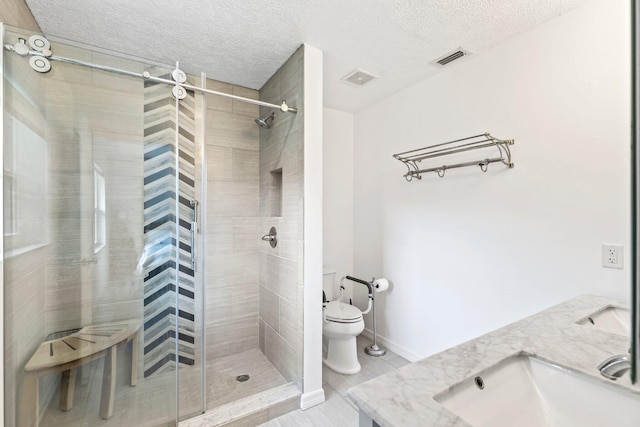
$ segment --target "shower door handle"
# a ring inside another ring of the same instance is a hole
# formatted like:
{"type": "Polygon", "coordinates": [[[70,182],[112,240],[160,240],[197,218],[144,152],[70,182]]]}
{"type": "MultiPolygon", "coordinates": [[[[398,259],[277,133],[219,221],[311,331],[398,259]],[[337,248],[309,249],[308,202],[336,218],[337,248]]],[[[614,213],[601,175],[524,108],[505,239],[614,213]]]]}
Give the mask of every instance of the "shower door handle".
{"type": "Polygon", "coordinates": [[[194,272],[196,271],[197,263],[197,243],[198,221],[198,206],[199,202],[195,199],[190,200],[190,205],[193,209],[193,220],[191,223],[190,233],[191,247],[191,267],[194,272]]]}

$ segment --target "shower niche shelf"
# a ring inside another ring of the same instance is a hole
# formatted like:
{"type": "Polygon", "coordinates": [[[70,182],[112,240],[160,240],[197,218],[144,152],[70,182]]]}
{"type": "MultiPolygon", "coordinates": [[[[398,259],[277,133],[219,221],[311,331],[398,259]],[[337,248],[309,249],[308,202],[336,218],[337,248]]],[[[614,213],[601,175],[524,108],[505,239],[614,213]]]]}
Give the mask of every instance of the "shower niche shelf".
{"type": "Polygon", "coordinates": [[[282,217],[283,207],[283,177],[282,168],[270,171],[271,179],[270,186],[268,190],[269,194],[269,206],[270,216],[275,217],[282,217]]]}
{"type": "Polygon", "coordinates": [[[392,155],[394,158],[404,163],[408,171],[404,176],[407,181],[411,181],[415,178],[422,179],[422,175],[434,171],[440,178],[445,177],[446,170],[470,166],[478,166],[483,172],[487,172],[489,163],[501,163],[510,168],[514,167],[509,146],[514,144],[514,139],[504,140],[496,138],[488,133],[481,134],[412,150],[392,155]],[[452,160],[458,159],[454,162],[442,164],[434,160],[446,156],[452,160]],[[483,158],[477,159],[480,154],[493,154],[483,158]],[[472,158],[477,160],[469,160],[472,158]]]}

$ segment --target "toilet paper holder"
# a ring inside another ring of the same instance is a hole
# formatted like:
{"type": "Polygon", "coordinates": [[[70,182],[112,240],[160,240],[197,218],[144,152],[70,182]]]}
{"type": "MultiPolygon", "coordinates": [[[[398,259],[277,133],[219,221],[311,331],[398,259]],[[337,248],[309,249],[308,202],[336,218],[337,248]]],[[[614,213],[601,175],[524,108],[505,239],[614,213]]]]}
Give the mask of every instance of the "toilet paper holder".
{"type": "MultiPolygon", "coordinates": [[[[370,282],[347,275],[344,278],[364,285],[368,287],[368,297],[371,305],[373,320],[373,343],[370,345],[365,347],[365,353],[371,356],[376,357],[384,356],[387,350],[377,344],[376,328],[375,301],[374,290],[379,291],[378,289],[383,290],[387,289],[380,289],[381,285],[374,277],[370,282]]],[[[363,314],[365,314],[370,310],[366,310],[363,314]]],[[[387,280],[383,279],[386,283],[387,280]]]]}

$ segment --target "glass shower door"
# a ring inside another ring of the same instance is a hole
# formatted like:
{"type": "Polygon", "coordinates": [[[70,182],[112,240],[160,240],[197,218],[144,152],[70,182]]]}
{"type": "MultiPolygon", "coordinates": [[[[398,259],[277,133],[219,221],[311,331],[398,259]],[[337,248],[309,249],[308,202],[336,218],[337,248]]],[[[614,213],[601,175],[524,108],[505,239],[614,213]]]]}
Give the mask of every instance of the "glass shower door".
{"type": "MultiPolygon", "coordinates": [[[[4,287],[5,425],[30,426],[153,426],[173,424],[177,421],[177,363],[185,360],[178,317],[180,271],[178,226],[179,208],[176,102],[171,93],[171,87],[99,69],[51,60],[51,70],[45,74],[32,69],[42,65],[37,56],[16,54],[25,44],[31,51],[43,44],[29,32],[5,26],[3,45],[15,46],[15,51],[4,50],[2,75],[4,100],[3,119],[4,287]]],[[[51,44],[52,54],[100,66],[166,77],[170,76],[170,67],[160,67],[60,42],[51,44]]]]}

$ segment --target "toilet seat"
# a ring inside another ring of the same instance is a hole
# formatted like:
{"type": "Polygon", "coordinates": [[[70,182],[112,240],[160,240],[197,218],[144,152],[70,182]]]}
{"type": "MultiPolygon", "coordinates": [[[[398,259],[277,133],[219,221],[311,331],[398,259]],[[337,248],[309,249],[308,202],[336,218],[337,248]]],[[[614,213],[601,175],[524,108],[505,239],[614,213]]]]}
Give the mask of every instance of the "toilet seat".
{"type": "Polygon", "coordinates": [[[337,301],[327,303],[325,310],[325,316],[326,320],[338,323],[356,323],[362,320],[362,313],[357,307],[337,301]]]}

